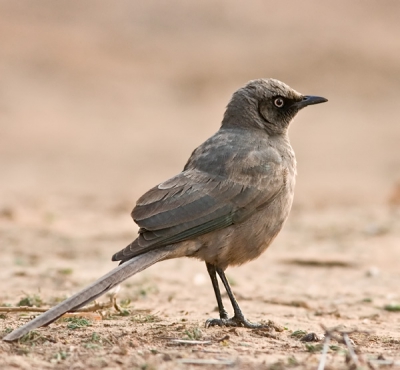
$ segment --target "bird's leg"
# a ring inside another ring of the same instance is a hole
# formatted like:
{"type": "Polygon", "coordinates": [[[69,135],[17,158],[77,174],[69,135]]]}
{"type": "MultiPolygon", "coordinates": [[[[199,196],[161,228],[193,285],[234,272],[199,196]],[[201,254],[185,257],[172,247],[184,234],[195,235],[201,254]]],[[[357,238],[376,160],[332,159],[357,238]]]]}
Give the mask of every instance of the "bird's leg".
{"type": "Polygon", "coordinates": [[[220,291],[216,273],[216,269],[215,266],[206,262],[206,266],[212,283],[216,298],[217,301],[220,318],[225,320],[228,319],[228,315],[223,305],[220,291]]]}
{"type": "MultiPolygon", "coordinates": [[[[214,270],[214,277],[216,271],[220,277],[223,283],[228,295],[234,310],[234,315],[231,319],[226,318],[226,316],[219,319],[210,319],[206,321],[206,327],[218,325],[219,326],[230,326],[251,328],[255,329],[268,327],[269,326],[257,323],[252,323],[246,320],[242,312],[232,291],[224,272],[221,268],[216,268],[212,266],[214,270]]],[[[210,271],[209,269],[210,277],[211,275],[210,271]]],[[[218,295],[217,300],[218,302],[218,295]]],[[[214,287],[214,281],[213,284],[214,287]]],[[[218,282],[217,285],[218,288],[218,282]]],[[[219,294],[219,288],[218,291],[219,294]]]]}
{"type": "Polygon", "coordinates": [[[226,290],[234,310],[234,315],[230,320],[237,324],[236,326],[241,326],[249,328],[260,328],[265,327],[265,325],[257,323],[252,323],[245,319],[245,318],[232,291],[228,281],[223,270],[219,268],[215,268],[222,281],[226,290]]]}

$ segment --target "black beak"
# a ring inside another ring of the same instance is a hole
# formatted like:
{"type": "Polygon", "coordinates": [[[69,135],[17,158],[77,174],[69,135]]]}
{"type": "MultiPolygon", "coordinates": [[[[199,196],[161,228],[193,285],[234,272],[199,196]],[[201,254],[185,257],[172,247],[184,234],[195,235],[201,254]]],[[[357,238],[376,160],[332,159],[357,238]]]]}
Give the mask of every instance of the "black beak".
{"type": "Polygon", "coordinates": [[[328,101],[327,99],[322,97],[316,96],[303,96],[303,100],[299,101],[301,102],[294,103],[297,105],[298,109],[301,109],[309,105],[311,105],[323,103],[328,101]]]}

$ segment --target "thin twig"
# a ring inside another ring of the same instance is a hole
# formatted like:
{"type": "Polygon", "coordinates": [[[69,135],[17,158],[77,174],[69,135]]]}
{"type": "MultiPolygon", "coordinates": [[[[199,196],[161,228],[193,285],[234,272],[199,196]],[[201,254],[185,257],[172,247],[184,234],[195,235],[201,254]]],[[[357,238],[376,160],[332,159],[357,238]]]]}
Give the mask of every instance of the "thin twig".
{"type": "Polygon", "coordinates": [[[355,333],[359,333],[370,334],[370,332],[357,330],[357,329],[349,331],[343,330],[342,326],[337,326],[329,329],[321,323],[321,326],[325,332],[325,337],[323,349],[321,356],[320,362],[319,363],[318,370],[324,370],[330,340],[333,339],[340,343],[344,343],[348,350],[351,361],[358,367],[360,365],[360,361],[354,349],[354,347],[350,338],[349,335],[355,333]]]}
{"type": "Polygon", "coordinates": [[[117,311],[120,313],[124,312],[123,311],[119,305],[118,305],[116,297],[118,292],[115,292],[115,293],[111,295],[110,300],[111,300],[111,304],[115,309],[117,311]]]}
{"type": "MultiPolygon", "coordinates": [[[[113,307],[118,311],[121,312],[121,310],[116,302],[116,294],[114,294],[110,297],[110,301],[105,303],[99,303],[95,302],[95,303],[89,306],[79,309],[73,312],[93,312],[113,307]]],[[[0,312],[4,313],[25,312],[40,312],[38,313],[46,312],[50,308],[35,307],[23,306],[14,307],[0,306],[0,312]]]]}
{"type": "Polygon", "coordinates": [[[349,353],[350,356],[354,364],[357,366],[359,365],[359,361],[357,356],[350,341],[349,337],[347,333],[343,333],[343,339],[348,349],[349,353]]]}
{"type": "Polygon", "coordinates": [[[4,307],[0,306],[0,312],[6,313],[15,312],[45,312],[49,309],[47,308],[41,308],[25,306],[13,307],[4,307]]]}
{"type": "Polygon", "coordinates": [[[329,334],[326,334],[325,337],[324,342],[323,349],[319,365],[318,366],[318,370],[324,370],[326,361],[327,354],[329,347],[330,340],[331,338],[329,334]]]}
{"type": "Polygon", "coordinates": [[[209,340],[187,340],[177,339],[173,339],[169,342],[180,344],[196,345],[203,344],[210,344],[213,342],[209,340]]]}

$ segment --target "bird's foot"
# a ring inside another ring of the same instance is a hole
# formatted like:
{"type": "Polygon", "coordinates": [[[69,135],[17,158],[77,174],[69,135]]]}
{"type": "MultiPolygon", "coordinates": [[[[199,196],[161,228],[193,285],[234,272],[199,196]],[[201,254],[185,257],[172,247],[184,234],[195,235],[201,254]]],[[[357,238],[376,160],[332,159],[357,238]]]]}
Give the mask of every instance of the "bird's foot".
{"type": "Polygon", "coordinates": [[[243,317],[234,316],[231,318],[209,319],[206,321],[205,326],[207,328],[213,326],[239,327],[243,327],[253,329],[262,329],[269,328],[271,327],[267,324],[255,323],[250,322],[243,317]]]}

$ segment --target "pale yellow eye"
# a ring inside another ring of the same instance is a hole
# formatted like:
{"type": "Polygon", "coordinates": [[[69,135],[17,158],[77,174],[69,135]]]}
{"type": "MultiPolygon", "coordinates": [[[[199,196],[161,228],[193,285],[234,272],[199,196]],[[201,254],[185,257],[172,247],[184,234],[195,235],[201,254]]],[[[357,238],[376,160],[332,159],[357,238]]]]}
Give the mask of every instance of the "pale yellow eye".
{"type": "Polygon", "coordinates": [[[284,102],[283,98],[279,97],[274,100],[274,105],[278,108],[282,108],[284,106],[284,102]]]}

